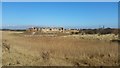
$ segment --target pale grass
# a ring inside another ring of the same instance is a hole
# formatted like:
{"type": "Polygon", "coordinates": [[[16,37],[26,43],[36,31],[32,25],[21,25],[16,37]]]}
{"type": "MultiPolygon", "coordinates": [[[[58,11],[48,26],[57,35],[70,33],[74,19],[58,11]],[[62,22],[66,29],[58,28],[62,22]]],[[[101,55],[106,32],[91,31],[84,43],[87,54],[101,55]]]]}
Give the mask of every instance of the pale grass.
{"type": "MultiPolygon", "coordinates": [[[[16,35],[12,34],[14,32],[3,32],[3,40],[7,40],[7,43],[9,43],[11,47],[11,53],[9,55],[13,57],[9,58],[14,61],[8,61],[10,63],[3,63],[3,65],[20,65],[20,66],[24,65],[31,66],[31,65],[36,66],[49,66],[47,65],[54,66],[106,66],[117,65],[118,51],[118,45],[115,43],[110,43],[105,41],[91,40],[82,40],[78,38],[70,37],[53,37],[31,36],[32,37],[22,35],[20,34],[16,35]],[[16,63],[19,62],[19,64],[16,63]],[[19,61],[18,59],[19,57],[19,61]]],[[[6,57],[4,60],[5,61],[7,61],[7,53],[3,56],[6,57]]]]}

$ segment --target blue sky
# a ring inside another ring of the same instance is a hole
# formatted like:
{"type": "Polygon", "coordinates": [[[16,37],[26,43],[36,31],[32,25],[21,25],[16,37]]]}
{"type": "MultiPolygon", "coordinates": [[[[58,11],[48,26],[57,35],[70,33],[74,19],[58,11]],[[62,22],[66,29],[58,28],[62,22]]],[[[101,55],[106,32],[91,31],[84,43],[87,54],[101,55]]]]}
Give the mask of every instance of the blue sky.
{"type": "Polygon", "coordinates": [[[9,25],[20,26],[27,26],[31,25],[44,26],[58,26],[69,27],[86,28],[99,28],[99,27],[104,25],[106,27],[118,27],[118,3],[116,2],[3,2],[2,5],[2,22],[3,26],[9,25]]]}

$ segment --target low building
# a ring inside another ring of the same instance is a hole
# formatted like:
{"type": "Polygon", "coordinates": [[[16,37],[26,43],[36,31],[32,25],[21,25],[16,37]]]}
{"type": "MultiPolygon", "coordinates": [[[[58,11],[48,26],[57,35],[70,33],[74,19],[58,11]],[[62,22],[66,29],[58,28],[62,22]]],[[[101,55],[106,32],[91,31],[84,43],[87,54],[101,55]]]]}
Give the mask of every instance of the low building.
{"type": "Polygon", "coordinates": [[[35,32],[48,33],[61,33],[74,34],[78,34],[79,32],[79,30],[77,29],[65,29],[62,27],[31,27],[33,28],[28,28],[27,31],[30,32],[35,32]]]}
{"type": "Polygon", "coordinates": [[[64,30],[64,28],[62,27],[31,27],[33,28],[28,28],[27,31],[30,32],[42,32],[46,33],[57,32],[63,32],[64,30]]]}

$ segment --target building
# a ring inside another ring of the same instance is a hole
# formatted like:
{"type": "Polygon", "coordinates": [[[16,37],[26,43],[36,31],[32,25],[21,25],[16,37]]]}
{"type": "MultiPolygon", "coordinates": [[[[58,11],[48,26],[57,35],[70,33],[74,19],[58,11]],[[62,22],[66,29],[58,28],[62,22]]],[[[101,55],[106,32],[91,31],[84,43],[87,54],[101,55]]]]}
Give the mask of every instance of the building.
{"type": "Polygon", "coordinates": [[[33,32],[37,33],[35,32],[46,33],[61,33],[74,34],[78,34],[80,31],[77,29],[65,29],[62,27],[31,27],[33,28],[28,28],[27,31],[29,32],[33,32]]]}
{"type": "Polygon", "coordinates": [[[62,32],[64,31],[64,28],[62,27],[31,27],[33,28],[28,28],[27,31],[30,32],[39,32],[48,33],[52,33],[55,32],[53,33],[62,32]]]}

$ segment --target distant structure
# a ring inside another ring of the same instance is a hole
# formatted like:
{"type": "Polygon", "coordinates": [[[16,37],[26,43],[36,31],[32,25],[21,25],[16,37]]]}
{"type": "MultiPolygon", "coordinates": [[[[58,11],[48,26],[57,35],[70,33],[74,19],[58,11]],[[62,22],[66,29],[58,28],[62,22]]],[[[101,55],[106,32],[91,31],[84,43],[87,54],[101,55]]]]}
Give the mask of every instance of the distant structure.
{"type": "Polygon", "coordinates": [[[64,30],[64,28],[60,27],[52,27],[54,28],[50,27],[31,27],[33,28],[28,28],[27,31],[32,32],[42,32],[46,33],[57,32],[63,32],[64,30]]]}
{"type": "Polygon", "coordinates": [[[31,32],[35,32],[48,33],[78,33],[80,31],[76,29],[65,29],[62,27],[32,27],[30,28],[29,28],[25,31],[31,32]]]}

